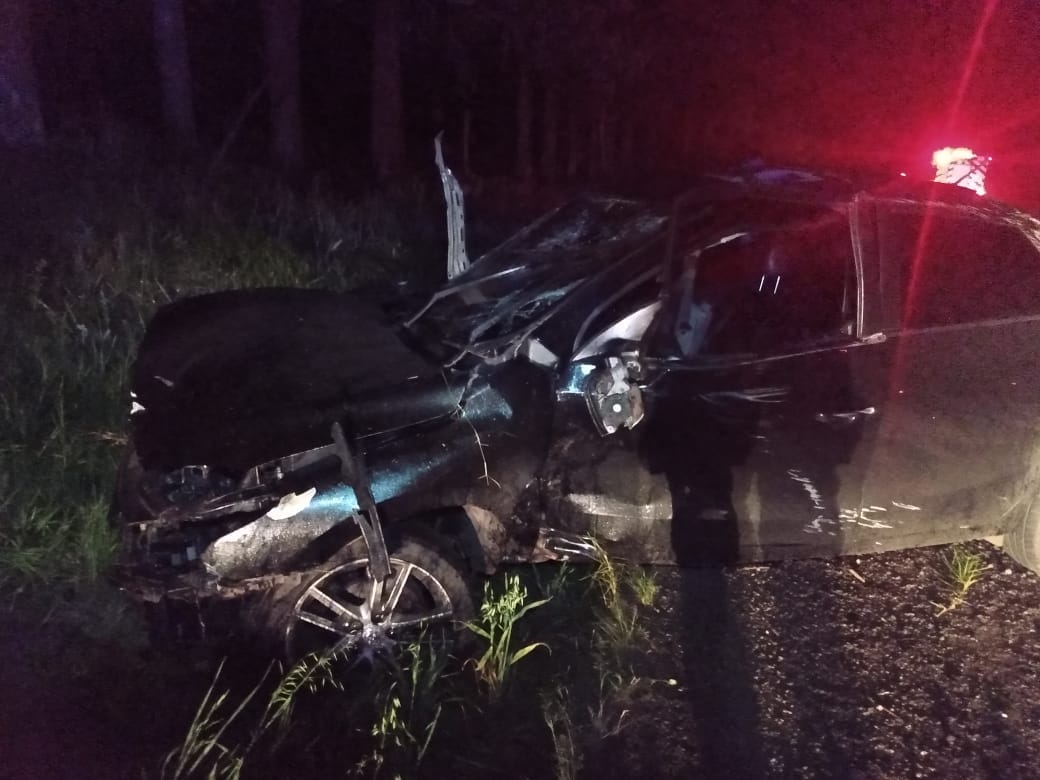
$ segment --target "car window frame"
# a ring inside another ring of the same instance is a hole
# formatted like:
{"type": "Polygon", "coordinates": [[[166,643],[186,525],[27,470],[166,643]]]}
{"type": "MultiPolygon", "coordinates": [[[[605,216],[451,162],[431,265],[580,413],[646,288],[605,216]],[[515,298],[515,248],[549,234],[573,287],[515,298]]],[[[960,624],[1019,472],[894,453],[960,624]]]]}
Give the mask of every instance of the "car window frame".
{"type": "MultiPolygon", "coordinates": [[[[770,362],[874,343],[884,339],[883,334],[864,336],[865,286],[862,211],[854,201],[846,204],[833,204],[826,206],[844,218],[850,244],[855,291],[852,297],[855,308],[852,317],[852,333],[831,343],[782,350],[772,354],[735,353],[731,355],[660,356],[654,354],[650,347],[653,339],[663,326],[664,318],[676,316],[671,302],[676,298],[668,288],[673,284],[671,278],[662,280],[662,305],[646,332],[640,347],[640,354],[646,368],[680,366],[698,369],[736,366],[770,362]]],[[[747,225],[733,227],[704,239],[704,250],[718,244],[729,235],[745,234],[771,230],[785,230],[785,225],[747,225]]],[[[665,264],[673,272],[676,271],[674,255],[665,264]]],[[[670,254],[676,249],[671,245],[670,254]]]]}
{"type": "MultiPolygon", "coordinates": [[[[1025,245],[1030,245],[1040,263],[1040,249],[1020,226],[1001,219],[969,212],[959,204],[936,202],[913,202],[892,198],[873,198],[878,247],[878,261],[884,274],[892,274],[899,263],[881,250],[883,240],[881,233],[885,212],[910,216],[920,224],[935,218],[964,222],[977,222],[981,227],[1011,231],[1025,245]]],[[[915,323],[904,320],[903,314],[906,304],[909,279],[901,275],[899,283],[884,290],[883,313],[886,333],[909,335],[939,331],[958,330],[1030,320],[1040,319],[1040,310],[1031,314],[1009,314],[1005,316],[973,317],[965,321],[946,323],[915,323]]]]}

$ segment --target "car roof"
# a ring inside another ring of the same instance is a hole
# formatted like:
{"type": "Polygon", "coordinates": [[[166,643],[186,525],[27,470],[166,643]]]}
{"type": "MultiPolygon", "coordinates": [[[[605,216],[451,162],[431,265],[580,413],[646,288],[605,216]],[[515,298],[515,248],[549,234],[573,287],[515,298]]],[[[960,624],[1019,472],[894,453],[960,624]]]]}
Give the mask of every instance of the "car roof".
{"type": "Polygon", "coordinates": [[[962,218],[976,219],[989,223],[1006,225],[1021,231],[1040,252],[1040,219],[1008,204],[988,196],[981,196],[966,188],[951,184],[928,182],[921,182],[898,186],[887,186],[863,194],[867,197],[878,202],[932,207],[938,208],[962,218]]]}
{"type": "Polygon", "coordinates": [[[675,200],[675,213],[684,208],[715,202],[743,200],[758,200],[844,208],[858,199],[910,205],[939,207],[963,217],[1012,226],[1024,233],[1040,252],[1040,219],[992,197],[979,195],[971,190],[954,184],[913,180],[870,173],[848,174],[789,167],[767,167],[754,165],[725,173],[697,177],[690,188],[675,200]]]}

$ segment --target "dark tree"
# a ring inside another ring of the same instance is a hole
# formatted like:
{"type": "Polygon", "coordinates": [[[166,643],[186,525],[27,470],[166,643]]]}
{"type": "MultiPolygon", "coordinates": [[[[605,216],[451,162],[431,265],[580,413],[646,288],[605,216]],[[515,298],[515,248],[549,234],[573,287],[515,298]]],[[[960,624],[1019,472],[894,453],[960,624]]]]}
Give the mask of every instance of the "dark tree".
{"type": "Polygon", "coordinates": [[[300,43],[301,0],[261,0],[271,118],[271,149],[274,160],[282,174],[290,178],[296,178],[302,173],[304,164],[304,146],[301,111],[300,43]]]}
{"type": "Polygon", "coordinates": [[[33,62],[31,30],[28,9],[25,0],[3,0],[0,4],[0,142],[16,145],[40,143],[44,142],[44,133],[37,81],[33,62]]]}
{"type": "Polygon", "coordinates": [[[190,67],[188,57],[186,31],[182,0],[153,0],[153,24],[157,61],[161,85],[163,116],[167,130],[180,151],[189,151],[196,146],[196,129],[192,95],[190,67]]]}
{"type": "Polygon", "coordinates": [[[400,47],[401,43],[401,10],[399,0],[374,0],[372,8],[372,83],[371,112],[371,147],[376,173],[381,181],[402,173],[405,164],[402,88],[400,47]]]}
{"type": "Polygon", "coordinates": [[[558,123],[558,84],[552,80],[547,80],[544,87],[543,98],[542,133],[541,160],[540,164],[542,180],[547,183],[552,183],[558,178],[557,165],[557,150],[559,130],[558,123]]]}
{"type": "Polygon", "coordinates": [[[521,63],[516,92],[516,177],[525,182],[529,181],[533,175],[532,154],[533,102],[533,86],[529,69],[526,63],[521,63]]]}

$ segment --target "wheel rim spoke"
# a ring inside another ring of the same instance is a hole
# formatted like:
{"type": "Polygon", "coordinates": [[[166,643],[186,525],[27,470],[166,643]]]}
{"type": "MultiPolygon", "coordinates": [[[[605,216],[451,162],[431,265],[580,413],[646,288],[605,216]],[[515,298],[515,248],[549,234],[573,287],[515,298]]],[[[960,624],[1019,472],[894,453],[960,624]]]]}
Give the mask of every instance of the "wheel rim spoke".
{"type": "Polygon", "coordinates": [[[303,610],[299,610],[297,616],[299,620],[324,629],[337,635],[346,636],[354,633],[350,626],[343,624],[337,623],[328,619],[303,610]]]}
{"type": "Polygon", "coordinates": [[[399,602],[405,586],[415,566],[411,563],[406,563],[398,571],[393,583],[391,590],[385,600],[382,611],[384,620],[389,623],[392,622],[392,616],[399,602]]]}
{"type": "Polygon", "coordinates": [[[321,604],[342,617],[346,617],[353,621],[359,623],[363,622],[362,617],[359,611],[351,605],[346,605],[334,599],[322,591],[315,585],[308,590],[308,594],[321,604]]]}
{"type": "Polygon", "coordinates": [[[407,628],[437,621],[449,619],[453,616],[453,609],[449,606],[445,606],[421,613],[408,615],[402,617],[386,623],[387,627],[391,629],[407,628]]]}

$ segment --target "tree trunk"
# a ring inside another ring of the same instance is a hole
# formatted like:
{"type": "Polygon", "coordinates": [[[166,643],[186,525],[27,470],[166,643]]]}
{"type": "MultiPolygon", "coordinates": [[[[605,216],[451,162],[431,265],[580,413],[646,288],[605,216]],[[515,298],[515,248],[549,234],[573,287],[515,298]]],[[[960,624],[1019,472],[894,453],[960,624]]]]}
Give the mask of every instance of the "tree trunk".
{"type": "Polygon", "coordinates": [[[556,84],[550,83],[545,86],[543,120],[543,139],[541,153],[541,173],[543,181],[549,184],[555,183],[556,177],[558,127],[558,96],[556,84]]]}
{"type": "Polygon", "coordinates": [[[401,24],[399,0],[373,0],[372,52],[371,147],[376,173],[380,180],[385,180],[403,172],[405,165],[405,152],[400,51],[401,24]]]}
{"type": "Polygon", "coordinates": [[[463,171],[467,177],[472,176],[471,154],[472,136],[472,110],[467,107],[464,111],[463,116],[462,147],[463,171]]]}
{"type": "Polygon", "coordinates": [[[191,73],[189,64],[185,23],[182,0],[153,0],[153,27],[162,98],[163,117],[166,128],[180,152],[193,150],[197,140],[192,95],[191,73]]]}
{"type": "Polygon", "coordinates": [[[299,34],[300,30],[301,0],[262,0],[263,24],[271,118],[271,150],[274,161],[282,174],[290,178],[296,178],[302,173],[304,162],[303,134],[301,112],[300,58],[299,34]]]}
{"type": "Polygon", "coordinates": [[[516,132],[516,175],[522,182],[528,182],[533,174],[531,141],[532,125],[532,86],[530,76],[527,68],[522,66],[517,87],[516,132]]]}
{"type": "Polygon", "coordinates": [[[682,112],[681,127],[682,136],[680,148],[683,163],[688,165],[694,158],[696,153],[695,138],[695,127],[698,120],[698,104],[693,100],[688,98],[682,112]]]}
{"type": "Polygon", "coordinates": [[[597,161],[597,179],[609,178],[613,172],[613,127],[606,103],[601,103],[598,110],[597,135],[596,141],[598,150],[597,161]]]}
{"type": "Polygon", "coordinates": [[[581,162],[583,144],[581,136],[578,106],[572,102],[569,107],[568,118],[568,158],[566,170],[567,180],[574,180],[577,176],[581,162]]]}
{"type": "Polygon", "coordinates": [[[45,140],[38,88],[32,56],[31,30],[27,4],[24,0],[6,0],[0,3],[0,142],[17,145],[41,143],[45,140]]]}
{"type": "Polygon", "coordinates": [[[632,171],[633,167],[635,150],[635,112],[627,111],[625,115],[623,128],[619,145],[619,166],[621,173],[626,174],[632,171]]]}

